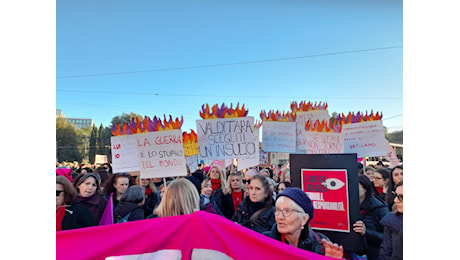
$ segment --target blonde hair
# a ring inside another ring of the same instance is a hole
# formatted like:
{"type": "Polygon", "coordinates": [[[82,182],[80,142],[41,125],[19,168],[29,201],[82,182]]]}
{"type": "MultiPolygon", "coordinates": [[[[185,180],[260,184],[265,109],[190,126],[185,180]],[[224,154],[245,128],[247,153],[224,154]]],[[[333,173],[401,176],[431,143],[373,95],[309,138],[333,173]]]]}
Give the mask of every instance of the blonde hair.
{"type": "Polygon", "coordinates": [[[231,186],[231,181],[232,177],[237,177],[241,183],[241,189],[243,192],[244,193],[247,191],[245,186],[242,182],[243,178],[243,174],[240,172],[236,172],[238,173],[232,173],[228,176],[227,183],[227,188],[232,192],[233,192],[233,188],[231,186]]]}
{"type": "Polygon", "coordinates": [[[160,203],[156,210],[156,214],[160,217],[175,216],[189,214],[194,213],[194,208],[199,210],[200,206],[200,200],[198,192],[195,186],[188,179],[184,178],[180,178],[175,180],[174,180],[169,184],[167,186],[160,203]]]}
{"type": "Polygon", "coordinates": [[[225,174],[223,170],[216,166],[212,166],[209,170],[207,174],[209,177],[210,179],[210,173],[213,168],[217,169],[219,173],[219,178],[221,181],[221,187],[226,187],[227,185],[227,181],[225,177],[226,174],[225,174]]]}

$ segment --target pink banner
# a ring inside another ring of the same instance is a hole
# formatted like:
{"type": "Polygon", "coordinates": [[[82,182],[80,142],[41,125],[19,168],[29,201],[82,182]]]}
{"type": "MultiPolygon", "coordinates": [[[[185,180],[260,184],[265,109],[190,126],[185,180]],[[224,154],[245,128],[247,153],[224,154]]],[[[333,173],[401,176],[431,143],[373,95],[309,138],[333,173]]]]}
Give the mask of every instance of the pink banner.
{"type": "Polygon", "coordinates": [[[217,255],[222,259],[332,259],[285,244],[236,224],[223,217],[202,211],[193,214],[136,221],[110,225],[91,227],[73,230],[61,231],[56,233],[56,259],[105,259],[110,256],[114,259],[134,259],[133,255],[142,255],[146,257],[159,257],[167,255],[179,255],[179,259],[199,259],[205,255],[209,257],[217,255]],[[82,246],[83,241],[86,246],[82,246]]]}

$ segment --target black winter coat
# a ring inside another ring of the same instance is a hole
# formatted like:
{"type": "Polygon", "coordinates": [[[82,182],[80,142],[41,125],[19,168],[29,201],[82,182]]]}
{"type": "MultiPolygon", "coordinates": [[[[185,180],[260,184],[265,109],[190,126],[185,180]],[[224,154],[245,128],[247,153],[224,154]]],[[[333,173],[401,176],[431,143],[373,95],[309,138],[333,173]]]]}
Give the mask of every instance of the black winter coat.
{"type": "Polygon", "coordinates": [[[402,214],[390,212],[382,219],[380,223],[384,226],[384,235],[380,250],[378,260],[403,260],[403,216],[402,214]]]}
{"type": "Polygon", "coordinates": [[[250,216],[249,212],[257,211],[257,209],[253,208],[254,203],[251,202],[249,196],[246,196],[243,200],[238,207],[236,211],[231,220],[239,224],[264,235],[269,236],[272,227],[275,222],[275,207],[273,206],[262,211],[258,217],[254,222],[250,221],[250,216]]]}
{"type": "Polygon", "coordinates": [[[91,213],[87,208],[77,201],[76,201],[66,206],[65,213],[64,217],[62,221],[62,230],[68,230],[87,227],[96,226],[97,224],[91,213]]]}
{"type": "Polygon", "coordinates": [[[366,227],[365,237],[367,244],[367,248],[365,251],[368,260],[377,260],[380,248],[383,238],[384,227],[380,222],[382,219],[389,211],[386,203],[380,200],[374,196],[370,196],[370,200],[366,204],[361,206],[364,211],[361,215],[361,218],[364,223],[366,227]]]}
{"type": "MultiPolygon", "coordinates": [[[[224,195],[221,189],[218,189],[215,193],[214,195],[215,199],[217,205],[221,211],[224,217],[231,220],[235,212],[232,195],[231,191],[226,195],[224,195]]],[[[241,199],[241,202],[244,198],[244,192],[243,195],[241,199]]]]}
{"type": "Polygon", "coordinates": [[[150,195],[147,196],[145,202],[143,206],[142,206],[144,210],[144,216],[148,216],[153,213],[153,211],[155,208],[160,202],[160,196],[159,192],[154,192],[152,191],[150,195]]]}
{"type": "Polygon", "coordinates": [[[131,213],[128,219],[128,221],[130,221],[141,220],[145,218],[144,215],[144,209],[140,206],[134,203],[124,201],[120,201],[117,206],[115,210],[114,220],[115,224],[119,218],[120,219],[124,217],[129,213],[131,213]]]}
{"type": "MultiPolygon", "coordinates": [[[[317,232],[315,232],[318,236],[318,240],[314,235],[313,231],[309,225],[307,225],[308,228],[303,229],[299,238],[298,248],[315,253],[324,255],[325,251],[324,246],[320,246],[320,242],[322,238],[326,239],[327,241],[331,241],[328,237],[321,233],[317,232]],[[321,250],[321,247],[323,247],[323,250],[321,250]]],[[[279,241],[281,241],[281,234],[278,232],[277,227],[277,223],[275,223],[272,228],[270,233],[270,237],[275,239],[279,241]]],[[[288,241],[285,241],[286,244],[288,244],[288,241]]]]}

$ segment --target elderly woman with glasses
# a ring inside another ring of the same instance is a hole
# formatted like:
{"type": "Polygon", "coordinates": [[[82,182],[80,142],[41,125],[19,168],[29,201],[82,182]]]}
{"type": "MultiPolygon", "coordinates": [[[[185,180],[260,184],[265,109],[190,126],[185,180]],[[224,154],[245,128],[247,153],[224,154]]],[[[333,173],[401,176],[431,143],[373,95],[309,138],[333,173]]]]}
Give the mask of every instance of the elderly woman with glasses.
{"type": "Polygon", "coordinates": [[[66,177],[62,176],[56,176],[56,231],[67,230],[86,227],[97,225],[90,212],[87,208],[83,206],[76,200],[77,192],[75,188],[72,184],[66,177]]]}
{"type": "Polygon", "coordinates": [[[327,256],[341,259],[343,256],[343,247],[329,241],[329,239],[323,234],[314,232],[309,225],[309,221],[313,218],[313,212],[314,210],[312,202],[305,192],[295,186],[294,188],[286,188],[283,192],[278,195],[275,206],[275,216],[276,224],[274,224],[271,230],[270,237],[282,242],[304,250],[327,256]]]}

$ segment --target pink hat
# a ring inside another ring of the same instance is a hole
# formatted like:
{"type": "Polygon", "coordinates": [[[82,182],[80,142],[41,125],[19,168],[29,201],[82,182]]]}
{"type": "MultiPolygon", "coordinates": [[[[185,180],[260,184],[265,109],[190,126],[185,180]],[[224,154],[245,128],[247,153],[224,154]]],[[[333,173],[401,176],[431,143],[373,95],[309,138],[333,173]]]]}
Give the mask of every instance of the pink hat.
{"type": "Polygon", "coordinates": [[[57,168],[56,170],[56,174],[59,176],[63,176],[67,178],[68,179],[72,182],[73,181],[72,174],[71,176],[72,169],[66,168],[57,168]]]}
{"type": "Polygon", "coordinates": [[[259,174],[259,172],[255,169],[249,169],[246,173],[246,175],[248,175],[252,178],[254,176],[259,174]]]}

